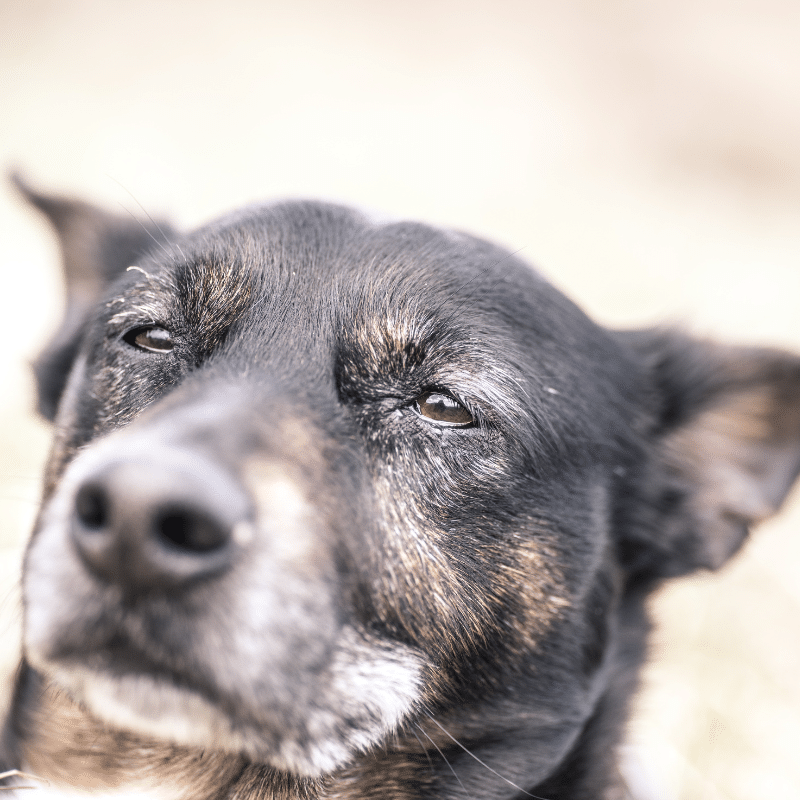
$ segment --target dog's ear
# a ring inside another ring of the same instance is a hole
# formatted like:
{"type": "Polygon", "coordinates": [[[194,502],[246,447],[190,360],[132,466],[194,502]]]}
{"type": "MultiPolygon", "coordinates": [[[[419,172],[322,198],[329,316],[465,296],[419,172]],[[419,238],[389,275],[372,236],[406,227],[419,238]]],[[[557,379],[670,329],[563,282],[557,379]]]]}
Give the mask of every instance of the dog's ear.
{"type": "Polygon", "coordinates": [[[129,215],[112,214],[81,201],[40,193],[15,173],[10,179],[26,200],[44,214],[56,233],[60,248],[67,296],[64,317],[58,330],[33,365],[38,391],[38,407],[41,414],[49,420],[53,419],[73,361],[76,355],[89,310],[110,282],[149,250],[161,246],[175,233],[167,223],[150,220],[143,222],[129,215]]]}
{"type": "Polygon", "coordinates": [[[625,337],[643,359],[655,388],[656,424],[650,435],[657,459],[656,493],[652,501],[656,512],[652,534],[659,563],[650,563],[657,575],[680,575],[698,568],[717,569],[741,547],[750,527],[776,512],[800,471],[800,358],[777,350],[728,347],[695,340],[674,332],[650,331],[629,334],[625,337]]]}

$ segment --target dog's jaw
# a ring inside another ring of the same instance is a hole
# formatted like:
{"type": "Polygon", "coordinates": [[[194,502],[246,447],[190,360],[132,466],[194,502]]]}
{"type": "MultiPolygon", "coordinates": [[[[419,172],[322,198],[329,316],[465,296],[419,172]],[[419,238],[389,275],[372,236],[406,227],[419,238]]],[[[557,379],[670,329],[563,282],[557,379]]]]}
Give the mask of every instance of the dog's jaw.
{"type": "Polygon", "coordinates": [[[298,776],[319,777],[331,773],[345,765],[358,753],[367,751],[387,739],[418,704],[421,667],[418,658],[409,651],[375,648],[353,629],[347,629],[331,670],[333,679],[327,693],[332,697],[320,697],[320,705],[308,714],[305,738],[285,738],[275,749],[263,743],[263,733],[258,726],[234,721],[219,708],[198,693],[177,687],[148,675],[113,676],[80,666],[63,667],[33,662],[75,699],[85,704],[92,714],[116,728],[184,746],[238,753],[298,776]],[[338,707],[333,707],[333,698],[338,699],[338,707]]]}

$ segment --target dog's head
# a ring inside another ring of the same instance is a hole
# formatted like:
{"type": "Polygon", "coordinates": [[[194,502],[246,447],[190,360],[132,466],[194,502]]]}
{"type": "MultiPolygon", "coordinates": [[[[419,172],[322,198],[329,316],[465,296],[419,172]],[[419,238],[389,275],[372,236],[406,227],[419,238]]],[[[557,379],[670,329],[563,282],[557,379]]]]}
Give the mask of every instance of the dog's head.
{"type": "Polygon", "coordinates": [[[502,797],[512,781],[532,789],[572,769],[600,775],[586,732],[621,709],[639,653],[640,600],[661,578],[721,564],[740,546],[750,525],[775,511],[800,467],[800,360],[776,352],[723,348],[662,331],[621,334],[601,329],[522,261],[482,240],[415,224],[376,225],[353,211],[324,204],[292,203],[245,209],[188,235],[107,215],[83,204],[45,197],[22,187],[60,232],[70,294],[65,324],[37,365],[41,408],[57,425],[41,515],[27,553],[24,582],[26,655],[32,666],[110,726],[183,746],[238,754],[300,779],[359,774],[401,752],[405,777],[457,795],[458,786],[433,749],[447,751],[463,782],[474,764],[449,738],[466,743],[491,770],[475,766],[475,785],[502,797]]]}

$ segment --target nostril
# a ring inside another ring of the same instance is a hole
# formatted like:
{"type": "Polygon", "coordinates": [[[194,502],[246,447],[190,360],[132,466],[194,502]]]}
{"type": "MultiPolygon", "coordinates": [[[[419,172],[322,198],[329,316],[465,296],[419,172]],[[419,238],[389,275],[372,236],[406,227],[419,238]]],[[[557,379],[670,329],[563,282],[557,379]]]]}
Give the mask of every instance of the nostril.
{"type": "Polygon", "coordinates": [[[179,549],[199,553],[203,553],[220,548],[228,541],[229,537],[226,530],[219,524],[194,511],[174,509],[162,513],[156,517],[154,526],[156,534],[179,549]]]}
{"type": "Polygon", "coordinates": [[[240,557],[244,545],[238,542],[234,545],[233,532],[238,524],[250,515],[249,499],[238,483],[214,464],[201,459],[189,459],[187,452],[154,445],[153,455],[121,454],[107,460],[82,477],[76,488],[70,508],[69,535],[74,553],[93,576],[103,582],[127,590],[173,591],[191,582],[221,575],[240,557]]]}
{"type": "Polygon", "coordinates": [[[75,503],[77,517],[84,527],[93,530],[100,530],[107,525],[109,517],[109,501],[105,490],[97,484],[86,484],[78,491],[75,503]]]}

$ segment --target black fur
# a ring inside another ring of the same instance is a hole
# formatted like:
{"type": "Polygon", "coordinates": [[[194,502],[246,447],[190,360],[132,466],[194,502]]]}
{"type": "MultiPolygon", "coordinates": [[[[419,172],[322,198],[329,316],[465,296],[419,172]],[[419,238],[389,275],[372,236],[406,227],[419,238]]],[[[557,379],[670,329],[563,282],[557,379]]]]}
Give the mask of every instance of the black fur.
{"type": "Polygon", "coordinates": [[[800,468],[800,359],[780,352],[724,348],[668,331],[612,332],[600,328],[519,259],[481,240],[416,224],[375,225],[351,210],[317,203],[290,203],[246,209],[181,238],[165,225],[139,225],[74,202],[46,197],[19,183],[23,191],[53,222],[61,237],[72,303],[68,323],[36,365],[43,414],[59,408],[42,509],[27,555],[24,583],[26,653],[4,739],[9,763],[58,784],[163,786],[194,798],[546,798],[550,800],[611,800],[624,796],[615,755],[646,643],[645,596],[666,577],[721,565],[741,544],[749,526],[776,510],[800,468]]]}

